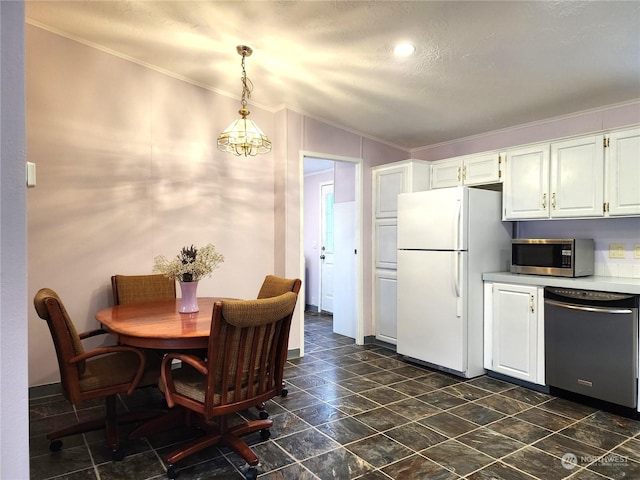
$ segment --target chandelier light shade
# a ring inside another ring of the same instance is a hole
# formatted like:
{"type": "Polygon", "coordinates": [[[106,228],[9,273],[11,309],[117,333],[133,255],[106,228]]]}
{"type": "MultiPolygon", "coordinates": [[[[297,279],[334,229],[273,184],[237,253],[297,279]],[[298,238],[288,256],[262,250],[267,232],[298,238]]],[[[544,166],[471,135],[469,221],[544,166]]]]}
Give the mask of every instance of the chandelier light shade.
{"type": "Polygon", "coordinates": [[[239,45],[237,49],[238,54],[242,56],[242,78],[241,76],[242,86],[241,107],[239,111],[241,118],[236,120],[225,130],[219,135],[217,140],[218,150],[231,153],[237,156],[253,156],[270,152],[272,147],[271,142],[258,126],[251,120],[247,118],[250,113],[247,108],[247,99],[250,97],[253,86],[252,82],[247,78],[245,68],[245,58],[252,54],[252,50],[249,46],[239,45]]]}

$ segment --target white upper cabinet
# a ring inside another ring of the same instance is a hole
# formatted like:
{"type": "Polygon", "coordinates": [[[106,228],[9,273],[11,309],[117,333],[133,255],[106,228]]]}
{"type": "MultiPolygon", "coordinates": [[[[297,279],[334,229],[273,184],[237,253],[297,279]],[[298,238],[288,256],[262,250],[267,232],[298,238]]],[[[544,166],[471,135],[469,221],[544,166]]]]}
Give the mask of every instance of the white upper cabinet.
{"type": "Polygon", "coordinates": [[[548,218],[549,212],[549,155],[550,151],[549,144],[541,144],[514,149],[507,151],[505,162],[505,178],[503,186],[503,218],[511,220],[524,219],[548,218]]]}
{"type": "Polygon", "coordinates": [[[377,167],[373,170],[375,214],[376,218],[393,218],[397,217],[397,198],[399,193],[414,191],[427,190],[429,185],[429,168],[428,163],[420,161],[401,161],[387,166],[377,167]]]}
{"type": "Polygon", "coordinates": [[[640,215],[640,128],[632,128],[611,133],[607,137],[606,159],[605,168],[607,209],[609,216],[628,215],[640,215]]]}
{"type": "Polygon", "coordinates": [[[471,155],[433,162],[431,166],[431,189],[442,188],[463,185],[469,186],[498,183],[502,181],[502,175],[501,168],[504,155],[498,152],[471,155]]]}
{"type": "Polygon", "coordinates": [[[604,215],[604,195],[603,191],[604,153],[603,135],[597,135],[551,143],[550,200],[550,216],[556,218],[595,217],[604,215]]]}
{"type": "Polygon", "coordinates": [[[505,163],[505,176],[503,192],[503,219],[508,220],[558,218],[603,217],[604,213],[604,135],[593,135],[568,140],[513,149],[507,152],[505,163]]]}

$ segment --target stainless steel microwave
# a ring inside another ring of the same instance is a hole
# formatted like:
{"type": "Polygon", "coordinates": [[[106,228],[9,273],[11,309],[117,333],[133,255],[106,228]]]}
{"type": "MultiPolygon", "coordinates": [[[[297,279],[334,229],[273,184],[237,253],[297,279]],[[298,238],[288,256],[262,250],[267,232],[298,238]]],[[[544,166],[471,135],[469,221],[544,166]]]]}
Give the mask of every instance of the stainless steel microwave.
{"type": "Polygon", "coordinates": [[[512,250],[511,273],[518,273],[569,277],[577,277],[593,275],[594,271],[594,239],[512,239],[512,250]]]}

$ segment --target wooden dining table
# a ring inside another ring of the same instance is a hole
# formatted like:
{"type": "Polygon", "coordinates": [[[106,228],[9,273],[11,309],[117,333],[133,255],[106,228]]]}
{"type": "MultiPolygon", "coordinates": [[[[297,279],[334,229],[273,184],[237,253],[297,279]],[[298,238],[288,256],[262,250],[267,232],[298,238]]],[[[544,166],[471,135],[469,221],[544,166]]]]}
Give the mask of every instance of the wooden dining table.
{"type": "Polygon", "coordinates": [[[215,302],[225,300],[224,298],[210,297],[198,298],[199,311],[192,313],[179,313],[181,299],[175,299],[118,305],[101,310],[96,313],[96,318],[102,325],[104,329],[116,337],[119,343],[136,347],[166,350],[200,349],[207,348],[211,325],[213,306],[215,302]]]}

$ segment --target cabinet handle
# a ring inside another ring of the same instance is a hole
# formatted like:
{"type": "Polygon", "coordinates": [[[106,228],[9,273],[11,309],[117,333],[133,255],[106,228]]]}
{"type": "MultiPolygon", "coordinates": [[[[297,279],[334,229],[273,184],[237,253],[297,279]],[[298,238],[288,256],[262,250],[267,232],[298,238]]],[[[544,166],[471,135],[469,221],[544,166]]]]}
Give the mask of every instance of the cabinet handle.
{"type": "Polygon", "coordinates": [[[532,295],[530,295],[530,309],[533,314],[534,312],[534,296],[532,295]]]}
{"type": "Polygon", "coordinates": [[[466,164],[463,168],[463,173],[462,175],[463,181],[466,181],[466,173],[467,169],[466,164]]]}
{"type": "Polygon", "coordinates": [[[542,208],[545,209],[547,208],[546,197],[546,193],[543,194],[542,203],[542,208]]]}
{"type": "Polygon", "coordinates": [[[459,183],[461,179],[461,167],[458,167],[457,170],[457,179],[459,183]]]}
{"type": "Polygon", "coordinates": [[[557,209],[556,208],[556,194],[554,193],[552,194],[551,205],[553,210],[557,209]]]}

